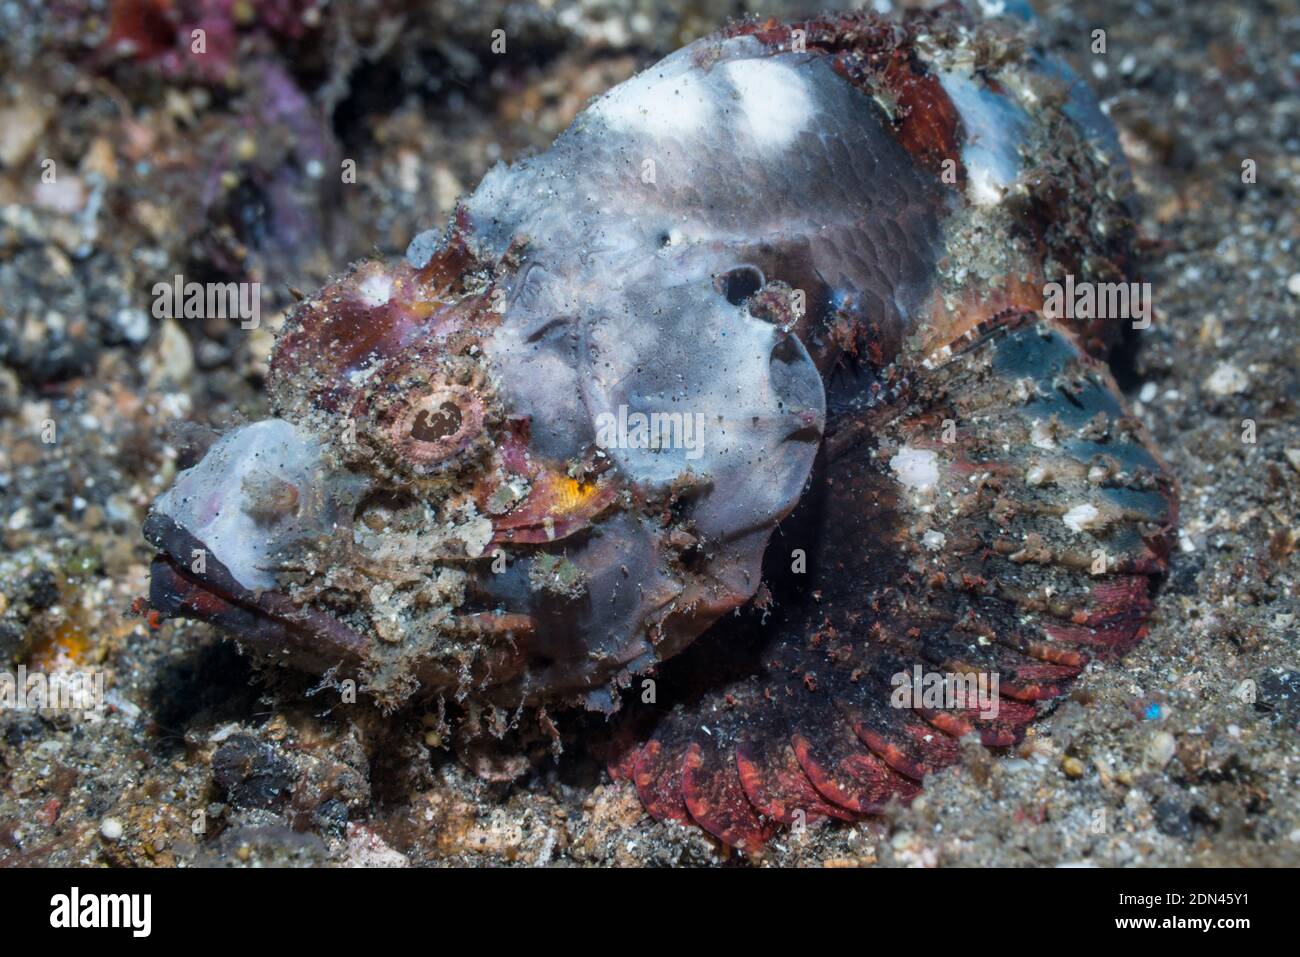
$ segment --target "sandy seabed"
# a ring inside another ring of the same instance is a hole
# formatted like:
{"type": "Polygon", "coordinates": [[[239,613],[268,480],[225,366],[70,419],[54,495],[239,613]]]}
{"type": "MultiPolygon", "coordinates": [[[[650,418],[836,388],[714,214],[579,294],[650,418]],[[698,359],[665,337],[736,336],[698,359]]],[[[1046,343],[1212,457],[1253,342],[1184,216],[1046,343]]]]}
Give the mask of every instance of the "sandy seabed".
{"type": "MultiPolygon", "coordinates": [[[[146,591],[150,550],[138,532],[146,507],[177,471],[165,423],[189,418],[220,427],[261,417],[266,357],[280,314],[270,309],[260,327],[154,319],[148,291],[157,276],[261,280],[277,310],[360,255],[399,255],[412,235],[445,222],[454,202],[496,161],[546,146],[592,96],[745,8],[724,2],[583,2],[558,11],[521,4],[449,0],[420,7],[369,1],[284,21],[233,7],[240,54],[200,76],[168,60],[110,56],[108,11],[72,14],[53,4],[0,3],[0,654],[8,667],[101,671],[109,708],[85,718],[23,709],[0,713],[0,863],[28,865],[485,864],[615,865],[740,863],[704,835],[645,817],[629,783],[613,784],[580,745],[509,787],[478,782],[445,750],[424,714],[335,713],[304,694],[311,684],[296,675],[258,673],[208,626],[177,621],[152,630],[130,607],[146,591]],[[483,39],[503,24],[518,55],[488,56],[483,39]],[[322,173],[350,158],[362,173],[346,191],[322,173]],[[40,182],[48,158],[62,175],[40,182]]],[[[933,777],[914,805],[870,822],[778,837],[765,861],[784,865],[1300,865],[1300,655],[1296,589],[1300,527],[1300,8],[1288,2],[1092,2],[1042,4],[1045,33],[1102,97],[1132,165],[1142,212],[1143,279],[1151,281],[1157,321],[1118,361],[1117,376],[1182,486],[1181,537],[1148,639],[1119,663],[1095,665],[1009,756],[972,749],[962,764],[933,777]],[[1106,29],[1107,53],[1088,52],[1093,29],[1106,29]]],[[[764,4],[763,14],[807,13],[796,4],[764,4]]]]}

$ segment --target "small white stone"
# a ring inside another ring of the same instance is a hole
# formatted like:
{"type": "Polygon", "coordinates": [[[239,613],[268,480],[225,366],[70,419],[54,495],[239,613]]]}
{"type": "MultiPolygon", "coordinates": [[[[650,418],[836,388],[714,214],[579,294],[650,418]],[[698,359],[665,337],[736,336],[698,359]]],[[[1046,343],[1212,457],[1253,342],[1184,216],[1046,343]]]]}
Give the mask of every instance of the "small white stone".
{"type": "Polygon", "coordinates": [[[929,530],[923,535],[922,540],[923,546],[932,551],[938,551],[943,548],[946,541],[946,537],[943,533],[933,530],[929,530]]]}
{"type": "Polygon", "coordinates": [[[472,521],[463,526],[459,530],[459,534],[465,545],[467,555],[471,558],[479,558],[485,551],[487,546],[491,541],[494,529],[490,518],[483,516],[478,516],[472,521]]]}
{"type": "Polygon", "coordinates": [[[167,318],[161,323],[157,347],[157,354],[161,373],[175,384],[188,383],[194,367],[193,351],[188,337],[174,318],[167,318]]]}
{"type": "Polygon", "coordinates": [[[1158,393],[1158,386],[1153,382],[1146,382],[1143,386],[1139,394],[1139,399],[1144,403],[1151,403],[1156,397],[1158,393]]]}
{"type": "Polygon", "coordinates": [[[346,866],[373,868],[391,868],[408,867],[410,863],[407,857],[387,844],[380,835],[365,826],[350,822],[346,829],[347,855],[344,861],[346,866]]]}
{"type": "Polygon", "coordinates": [[[938,483],[939,476],[936,453],[932,450],[918,449],[903,445],[889,463],[899,482],[908,487],[920,491],[928,491],[938,483]]]}
{"type": "Polygon", "coordinates": [[[133,345],[140,345],[147,340],[150,331],[149,316],[142,308],[123,308],[116,311],[112,317],[112,323],[125,339],[133,345]]]}
{"type": "Polygon", "coordinates": [[[1063,522],[1073,531],[1080,532],[1099,527],[1104,523],[1100,521],[1101,513],[1096,506],[1084,503],[1073,507],[1063,515],[1063,522]]]}
{"type": "Polygon", "coordinates": [[[1287,448],[1284,453],[1287,460],[1292,467],[1298,472],[1300,472],[1300,448],[1287,448]]]}
{"type": "Polygon", "coordinates": [[[100,828],[100,832],[103,838],[110,841],[117,841],[121,839],[124,833],[124,828],[122,822],[116,818],[112,817],[106,817],[101,821],[100,828]]]}
{"type": "Polygon", "coordinates": [[[968,171],[968,181],[967,192],[969,200],[975,205],[983,207],[994,206],[1002,201],[1004,194],[1004,190],[999,184],[993,171],[983,165],[974,165],[968,171]]]}
{"type": "Polygon", "coordinates": [[[1146,752],[1147,757],[1151,764],[1157,768],[1163,768],[1172,758],[1176,751],[1176,741],[1173,735],[1167,731],[1162,730],[1153,734],[1147,745],[1146,752]]]}
{"type": "Polygon", "coordinates": [[[208,742],[212,744],[219,744],[224,742],[235,733],[241,729],[241,725],[237,722],[228,722],[209,735],[208,742]]]}
{"type": "Polygon", "coordinates": [[[1287,284],[1287,290],[1293,295],[1300,296],[1300,272],[1292,274],[1288,279],[1287,284]]]}
{"type": "Polygon", "coordinates": [[[1218,395],[1223,396],[1245,392],[1250,386],[1250,381],[1246,374],[1230,363],[1221,361],[1205,382],[1205,387],[1210,391],[1218,395]]]}

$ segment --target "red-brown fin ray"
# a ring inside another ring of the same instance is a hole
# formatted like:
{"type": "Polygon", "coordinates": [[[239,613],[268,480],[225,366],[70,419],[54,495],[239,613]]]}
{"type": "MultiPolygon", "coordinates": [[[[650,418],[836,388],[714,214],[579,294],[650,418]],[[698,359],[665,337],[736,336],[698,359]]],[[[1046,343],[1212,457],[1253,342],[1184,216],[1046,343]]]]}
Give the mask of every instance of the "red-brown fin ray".
{"type": "Polygon", "coordinates": [[[927,638],[924,645],[925,659],[937,670],[953,675],[971,673],[987,681],[997,676],[999,696],[1030,703],[1055,697],[1064,693],[1081,671],[1081,667],[1053,664],[1023,654],[1014,648],[975,635],[950,632],[944,635],[927,638]]]}
{"type": "Polygon", "coordinates": [[[882,761],[895,771],[916,781],[957,762],[961,756],[955,741],[918,717],[910,707],[893,707],[889,701],[894,688],[884,680],[863,682],[851,691],[843,688],[836,699],[836,704],[857,737],[882,761]]]}
{"type": "Polygon", "coordinates": [[[895,772],[862,744],[843,723],[826,728],[804,727],[792,735],[792,742],[797,759],[815,788],[827,800],[858,814],[873,814],[881,812],[894,798],[906,805],[921,791],[916,783],[895,772]]]}
{"type": "Polygon", "coordinates": [[[692,819],[705,830],[724,843],[753,855],[760,853],[775,829],[775,822],[762,819],[747,797],[737,765],[735,748],[731,743],[719,744],[707,735],[699,735],[685,750],[682,785],[686,806],[692,819]]]}
{"type": "Polygon", "coordinates": [[[659,820],[689,823],[690,819],[682,789],[683,766],[689,741],[677,739],[666,743],[658,732],[637,753],[632,778],[638,794],[648,813],[659,820]]]}
{"type": "Polygon", "coordinates": [[[798,759],[788,734],[766,733],[743,735],[736,745],[737,764],[742,785],[749,800],[762,815],[787,826],[810,825],[825,819],[851,820],[855,816],[845,809],[825,800],[812,784],[798,759]]]}
{"type": "Polygon", "coordinates": [[[616,728],[604,752],[604,758],[607,772],[613,781],[634,781],[635,770],[642,746],[637,734],[637,727],[631,722],[624,722],[616,728]]]}
{"type": "Polygon", "coordinates": [[[815,672],[818,689],[834,703],[834,708],[864,746],[892,770],[916,781],[959,760],[959,752],[955,742],[919,717],[914,709],[923,702],[900,698],[896,690],[902,684],[910,692],[914,673],[921,661],[919,654],[905,655],[908,643],[863,640],[865,636],[850,632],[849,636],[825,640],[820,647],[825,656],[824,662],[815,672]]]}
{"type": "Polygon", "coordinates": [[[1146,635],[1148,618],[1153,604],[1149,596],[1149,578],[1144,575],[1131,575],[1097,582],[1093,587],[1090,606],[1076,613],[1069,621],[1047,620],[1042,623],[1043,630],[1053,642],[1087,648],[1113,655],[1123,655],[1146,635]]]}
{"type": "Polygon", "coordinates": [[[1017,744],[1023,737],[1025,728],[1038,716],[1038,710],[1035,706],[1000,696],[996,702],[996,713],[981,711],[977,706],[928,708],[923,706],[917,709],[917,714],[934,727],[953,738],[960,738],[973,733],[978,735],[981,743],[987,747],[1007,747],[1017,744]]]}
{"type": "Polygon", "coordinates": [[[823,700],[805,710],[792,733],[791,741],[798,761],[814,787],[827,801],[858,814],[879,813],[893,798],[907,804],[919,791],[919,787],[912,781],[895,771],[867,748],[854,734],[843,716],[821,695],[823,700]]]}

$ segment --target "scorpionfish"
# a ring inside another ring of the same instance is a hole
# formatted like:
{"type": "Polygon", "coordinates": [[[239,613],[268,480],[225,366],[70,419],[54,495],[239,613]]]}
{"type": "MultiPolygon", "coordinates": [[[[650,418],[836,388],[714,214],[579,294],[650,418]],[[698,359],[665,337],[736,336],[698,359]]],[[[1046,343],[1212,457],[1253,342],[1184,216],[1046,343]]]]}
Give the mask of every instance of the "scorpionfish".
{"type": "Polygon", "coordinates": [[[531,722],[553,734],[567,706],[611,715],[610,773],[631,780],[650,815],[700,826],[725,844],[757,854],[778,827],[872,814],[916,796],[926,775],[958,762],[963,738],[1005,748],[1096,658],[1117,656],[1143,638],[1177,522],[1177,486],[1119,392],[1105,359],[1132,323],[1102,308],[1050,308],[1051,284],[1116,290],[1135,276],[1130,178],[1114,131],[1085,85],[1014,15],[982,17],[951,4],[895,22],[855,13],[793,23],[745,21],[692,43],[594,100],[546,152],[491,169],[442,231],[417,235],[402,258],[359,262],[294,308],[276,342],[267,384],[274,416],[221,434],[153,505],[144,532],[157,549],[149,600],[159,613],[210,621],[268,660],[355,685],[383,710],[436,699],[458,741],[497,739],[531,722]]]}

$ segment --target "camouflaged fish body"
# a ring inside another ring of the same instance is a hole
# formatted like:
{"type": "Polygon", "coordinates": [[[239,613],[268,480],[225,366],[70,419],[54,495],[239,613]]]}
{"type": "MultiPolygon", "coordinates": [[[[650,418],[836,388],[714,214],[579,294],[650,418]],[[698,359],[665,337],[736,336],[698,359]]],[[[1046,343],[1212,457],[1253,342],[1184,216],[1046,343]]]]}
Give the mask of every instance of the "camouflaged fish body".
{"type": "Polygon", "coordinates": [[[1141,637],[1176,519],[1176,489],[1100,360],[1126,324],[1123,317],[1044,318],[1045,284],[1131,280],[1127,176],[1112,133],[1087,91],[1012,19],[979,20],[951,9],[896,24],[859,16],[742,24],[689,45],[593,102],[545,154],[490,171],[440,239],[417,238],[403,262],[363,262],[297,307],[277,342],[270,384],[275,418],[227,433],[156,502],[145,532],[158,547],[151,601],[162,612],[212,620],[273,659],[360,683],[384,707],[431,695],[467,703],[471,733],[502,733],[527,706],[633,711],[613,772],[633,779],[651,814],[699,824],[727,843],[756,851],[776,823],[869,813],[915,794],[924,775],[956,760],[961,735],[1004,746],[1098,654],[1119,653],[1141,637]],[[900,673],[999,679],[997,708],[927,698],[899,706],[900,673]],[[623,694],[656,675],[661,694],[623,694]],[[728,615],[756,599],[764,614],[728,615]]]}

